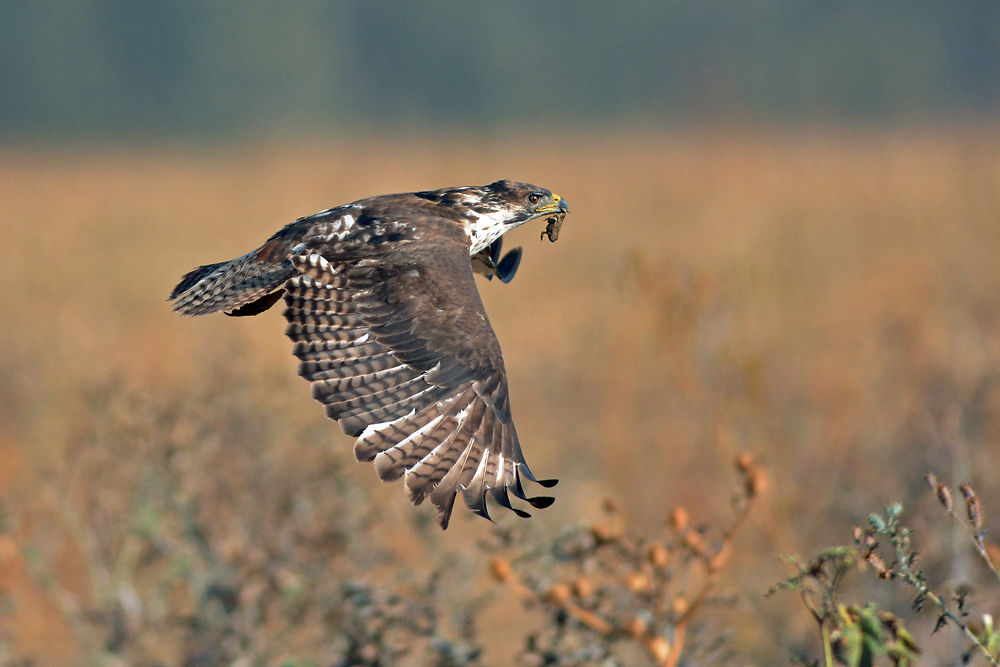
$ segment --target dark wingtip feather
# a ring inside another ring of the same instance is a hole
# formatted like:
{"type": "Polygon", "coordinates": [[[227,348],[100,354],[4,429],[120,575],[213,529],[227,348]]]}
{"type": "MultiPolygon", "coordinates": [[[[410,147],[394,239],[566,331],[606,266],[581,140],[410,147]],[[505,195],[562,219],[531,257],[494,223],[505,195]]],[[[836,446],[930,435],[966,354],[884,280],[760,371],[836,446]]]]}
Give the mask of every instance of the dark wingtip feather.
{"type": "Polygon", "coordinates": [[[522,255],[522,249],[518,247],[507,253],[496,265],[496,273],[500,280],[505,284],[511,282],[515,275],[520,263],[522,255]]]}
{"type": "Polygon", "coordinates": [[[555,502],[555,498],[547,496],[540,496],[536,497],[524,499],[536,509],[543,509],[549,507],[555,502]]]}
{"type": "Polygon", "coordinates": [[[501,486],[499,487],[494,487],[490,489],[491,494],[497,503],[501,506],[512,511],[518,516],[522,518],[530,518],[531,514],[512,505],[508,494],[508,490],[506,486],[501,486]]]}
{"type": "Polygon", "coordinates": [[[559,480],[555,479],[538,480],[532,473],[525,462],[523,460],[517,464],[518,473],[530,481],[534,482],[546,488],[551,488],[557,485],[559,480]]]}

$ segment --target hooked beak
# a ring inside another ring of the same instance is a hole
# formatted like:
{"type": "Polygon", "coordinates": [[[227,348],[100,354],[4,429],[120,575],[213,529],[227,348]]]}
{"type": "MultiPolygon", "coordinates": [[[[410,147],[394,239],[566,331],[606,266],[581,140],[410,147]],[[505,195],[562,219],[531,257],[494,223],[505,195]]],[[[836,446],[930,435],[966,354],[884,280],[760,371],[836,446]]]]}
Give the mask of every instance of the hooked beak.
{"type": "Polygon", "coordinates": [[[537,214],[568,213],[569,209],[568,203],[560,195],[553,193],[552,198],[553,199],[552,203],[536,209],[535,213],[537,214]]]}

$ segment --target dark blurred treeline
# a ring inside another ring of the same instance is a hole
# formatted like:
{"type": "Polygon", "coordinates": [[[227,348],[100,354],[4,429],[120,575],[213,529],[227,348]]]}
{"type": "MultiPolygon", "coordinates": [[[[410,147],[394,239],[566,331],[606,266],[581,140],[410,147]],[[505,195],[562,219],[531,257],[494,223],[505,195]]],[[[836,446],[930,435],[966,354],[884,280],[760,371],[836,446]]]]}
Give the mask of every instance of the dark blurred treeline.
{"type": "Polygon", "coordinates": [[[261,129],[404,123],[485,128],[520,123],[597,123],[613,120],[661,123],[738,119],[785,122],[818,120],[880,122],[958,115],[983,116],[1000,111],[1000,1],[986,0],[951,3],[909,0],[858,2],[757,0],[740,4],[699,0],[669,2],[525,1],[322,2],[318,0],[214,2],[143,0],[0,0],[0,136],[17,137],[243,133],[261,129]]]}

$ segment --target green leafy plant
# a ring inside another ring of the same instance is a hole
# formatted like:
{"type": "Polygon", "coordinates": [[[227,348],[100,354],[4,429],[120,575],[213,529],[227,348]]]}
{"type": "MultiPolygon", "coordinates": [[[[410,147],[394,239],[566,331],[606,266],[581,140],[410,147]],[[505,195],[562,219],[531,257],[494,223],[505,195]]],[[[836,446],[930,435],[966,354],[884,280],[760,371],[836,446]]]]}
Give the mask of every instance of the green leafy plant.
{"type": "Polygon", "coordinates": [[[786,562],[795,568],[796,572],[770,589],[768,595],[781,591],[797,592],[819,627],[825,667],[830,667],[837,663],[855,667],[874,664],[880,656],[886,656],[894,665],[907,666],[921,651],[898,617],[871,604],[861,606],[842,602],[841,588],[847,575],[858,569],[862,562],[858,549],[848,546],[839,546],[825,550],[805,564],[795,557],[785,557],[786,562]]]}
{"type": "MultiPolygon", "coordinates": [[[[928,576],[918,565],[918,553],[913,544],[913,531],[902,522],[903,505],[895,503],[867,516],[867,527],[856,526],[853,531],[853,545],[833,547],[822,552],[806,564],[794,557],[785,557],[796,572],[771,588],[768,595],[781,591],[797,592],[819,626],[824,665],[844,664],[852,667],[876,664],[882,656],[895,665],[909,665],[920,653],[920,649],[899,617],[870,603],[864,605],[848,604],[843,601],[844,580],[853,572],[871,569],[881,581],[902,583],[914,590],[912,606],[916,612],[931,607],[938,615],[935,632],[949,625],[961,632],[969,645],[959,658],[966,665],[977,655],[996,667],[1000,655],[1000,637],[991,614],[983,613],[977,620],[969,607],[967,587],[944,593],[932,586],[928,576]]],[[[982,561],[1000,582],[996,566],[996,547],[985,539],[983,507],[978,496],[968,483],[959,486],[965,509],[964,517],[955,511],[951,489],[929,473],[926,480],[944,509],[968,535],[982,561]]],[[[804,659],[805,664],[818,664],[804,659]]]]}

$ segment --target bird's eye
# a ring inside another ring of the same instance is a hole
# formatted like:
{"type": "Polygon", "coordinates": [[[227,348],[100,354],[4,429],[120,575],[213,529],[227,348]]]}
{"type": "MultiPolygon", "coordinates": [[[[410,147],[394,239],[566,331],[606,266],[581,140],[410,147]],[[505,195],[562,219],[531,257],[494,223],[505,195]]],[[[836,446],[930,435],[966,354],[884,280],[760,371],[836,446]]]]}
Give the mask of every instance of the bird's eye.
{"type": "Polygon", "coordinates": [[[528,202],[532,205],[536,205],[540,200],[541,196],[537,193],[533,193],[528,196],[528,202]]]}

